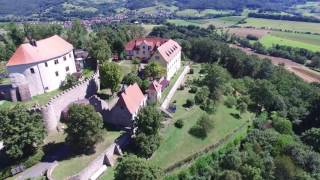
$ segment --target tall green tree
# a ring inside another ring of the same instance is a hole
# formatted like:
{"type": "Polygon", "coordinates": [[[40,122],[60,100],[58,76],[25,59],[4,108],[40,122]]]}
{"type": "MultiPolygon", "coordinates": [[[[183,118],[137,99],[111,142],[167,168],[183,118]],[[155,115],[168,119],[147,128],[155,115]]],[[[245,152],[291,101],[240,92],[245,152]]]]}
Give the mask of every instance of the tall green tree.
{"type": "Polygon", "coordinates": [[[81,152],[85,152],[94,149],[94,145],[98,142],[102,140],[102,135],[103,121],[101,115],[95,111],[95,109],[90,105],[85,105],[73,104],[69,109],[67,122],[66,120],[67,127],[65,131],[67,133],[66,142],[77,150],[81,152]]]}
{"type": "Polygon", "coordinates": [[[162,175],[161,169],[149,163],[149,162],[144,159],[138,158],[137,156],[131,155],[127,155],[123,157],[122,157],[119,162],[115,169],[115,180],[154,180],[161,179],[162,175]]]}
{"type": "Polygon", "coordinates": [[[79,19],[72,22],[72,25],[70,29],[68,29],[67,34],[67,40],[75,46],[75,48],[85,48],[87,41],[88,37],[88,33],[84,25],[82,25],[80,20],[79,19]]]}
{"type": "Polygon", "coordinates": [[[164,67],[160,64],[154,61],[150,62],[147,66],[146,64],[144,71],[146,77],[149,77],[153,79],[158,78],[159,78],[164,75],[166,71],[164,67]]]}
{"type": "Polygon", "coordinates": [[[122,77],[121,69],[119,65],[113,62],[109,62],[111,63],[105,63],[101,65],[100,70],[101,86],[105,88],[110,88],[112,93],[116,92],[118,90],[122,77]]]}
{"type": "Polygon", "coordinates": [[[303,141],[303,142],[312,147],[317,151],[320,152],[320,128],[312,128],[308,130],[303,133],[301,138],[303,141]]]}
{"type": "Polygon", "coordinates": [[[12,23],[11,22],[8,26],[8,32],[7,34],[10,39],[11,39],[15,46],[18,46],[23,43],[25,38],[25,34],[22,28],[19,28],[16,24],[12,23]]]}
{"type": "Polygon", "coordinates": [[[43,142],[46,133],[44,127],[42,118],[40,114],[36,113],[32,113],[27,111],[26,107],[20,105],[16,105],[13,109],[9,110],[4,109],[0,110],[0,141],[3,141],[6,154],[12,159],[16,159],[33,154],[40,147],[43,142]]]}
{"type": "Polygon", "coordinates": [[[99,39],[96,37],[91,37],[90,39],[89,46],[89,50],[90,54],[94,59],[98,60],[100,64],[102,64],[109,61],[111,57],[111,50],[109,45],[107,41],[103,39],[99,39]]]}

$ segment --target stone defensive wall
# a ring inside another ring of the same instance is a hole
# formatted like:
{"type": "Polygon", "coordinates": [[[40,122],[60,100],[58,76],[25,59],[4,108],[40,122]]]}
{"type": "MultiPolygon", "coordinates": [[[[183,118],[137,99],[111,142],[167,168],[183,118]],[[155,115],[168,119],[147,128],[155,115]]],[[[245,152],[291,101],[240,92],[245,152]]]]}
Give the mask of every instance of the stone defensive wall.
{"type": "Polygon", "coordinates": [[[86,99],[96,94],[100,87],[99,72],[100,71],[96,71],[92,76],[82,81],[78,84],[64,91],[52,98],[50,100],[47,104],[39,107],[36,107],[29,110],[34,111],[41,113],[44,121],[45,126],[49,134],[51,132],[56,132],[58,124],[60,120],[62,111],[66,109],[71,104],[77,101],[81,100],[86,99]]]}

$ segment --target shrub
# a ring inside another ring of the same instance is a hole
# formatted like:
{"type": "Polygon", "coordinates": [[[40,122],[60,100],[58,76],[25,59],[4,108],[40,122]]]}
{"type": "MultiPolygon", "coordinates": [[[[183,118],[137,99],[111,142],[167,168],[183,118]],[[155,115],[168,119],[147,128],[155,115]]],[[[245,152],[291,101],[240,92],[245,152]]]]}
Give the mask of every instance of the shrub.
{"type": "Polygon", "coordinates": [[[251,34],[249,34],[249,36],[248,34],[246,38],[249,40],[253,40],[256,41],[260,39],[256,36],[251,34]]]}
{"type": "Polygon", "coordinates": [[[77,78],[75,76],[68,74],[66,77],[65,81],[62,83],[61,88],[63,90],[69,89],[70,88],[76,85],[78,82],[77,78]]]}
{"type": "Polygon", "coordinates": [[[206,69],[202,69],[198,72],[201,74],[205,74],[206,73],[206,69]]]}
{"type": "Polygon", "coordinates": [[[206,87],[201,88],[198,92],[197,90],[195,97],[195,102],[196,104],[200,104],[204,102],[205,102],[205,101],[208,97],[210,93],[209,89],[206,87]]]}
{"type": "Polygon", "coordinates": [[[189,74],[194,74],[194,69],[191,68],[189,72],[189,74]]]}
{"type": "Polygon", "coordinates": [[[182,119],[178,119],[175,123],[175,125],[174,123],[175,127],[181,129],[184,125],[184,123],[182,119]]]}
{"type": "Polygon", "coordinates": [[[228,96],[225,101],[224,104],[229,108],[231,108],[236,105],[237,101],[236,100],[233,96],[228,96]]]}
{"type": "Polygon", "coordinates": [[[132,60],[132,64],[137,64],[135,65],[139,64],[139,60],[135,58],[135,59],[132,60]]]}
{"type": "Polygon", "coordinates": [[[191,87],[191,90],[190,88],[189,93],[195,94],[197,91],[198,90],[197,87],[193,87],[195,86],[191,87]]]}
{"type": "Polygon", "coordinates": [[[184,90],[185,88],[185,86],[184,85],[180,85],[179,90],[184,90]]]}
{"type": "Polygon", "coordinates": [[[199,120],[197,122],[189,131],[190,134],[196,137],[201,138],[203,139],[207,137],[207,134],[214,128],[212,120],[208,114],[201,116],[199,120]]]}
{"type": "Polygon", "coordinates": [[[191,107],[195,104],[194,100],[190,99],[187,99],[185,105],[184,103],[184,107],[190,108],[191,107]]]}
{"type": "Polygon", "coordinates": [[[40,162],[44,155],[44,152],[42,150],[38,150],[34,155],[27,158],[23,163],[23,165],[26,167],[24,168],[28,168],[40,162]]]}

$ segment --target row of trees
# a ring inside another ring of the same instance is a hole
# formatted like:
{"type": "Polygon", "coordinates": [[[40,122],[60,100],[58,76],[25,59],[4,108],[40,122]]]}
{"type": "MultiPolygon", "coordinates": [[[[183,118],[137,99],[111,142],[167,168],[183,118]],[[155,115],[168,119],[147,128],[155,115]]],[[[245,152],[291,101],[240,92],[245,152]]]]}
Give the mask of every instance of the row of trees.
{"type": "Polygon", "coordinates": [[[296,15],[292,15],[276,14],[265,12],[267,13],[260,13],[250,12],[248,15],[248,17],[259,18],[270,19],[281,20],[296,21],[307,22],[311,22],[320,23],[320,20],[318,18],[310,16],[296,15]]]}

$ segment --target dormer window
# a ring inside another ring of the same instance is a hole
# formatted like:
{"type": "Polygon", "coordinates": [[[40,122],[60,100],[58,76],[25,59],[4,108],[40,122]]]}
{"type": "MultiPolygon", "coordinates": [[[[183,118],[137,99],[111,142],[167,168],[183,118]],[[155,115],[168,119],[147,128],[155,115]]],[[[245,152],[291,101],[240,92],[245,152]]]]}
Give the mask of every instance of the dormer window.
{"type": "Polygon", "coordinates": [[[55,61],[54,59],[54,64],[59,64],[59,62],[57,58],[55,61]]]}
{"type": "Polygon", "coordinates": [[[34,68],[30,68],[31,75],[32,74],[34,74],[35,73],[34,68]]]}

